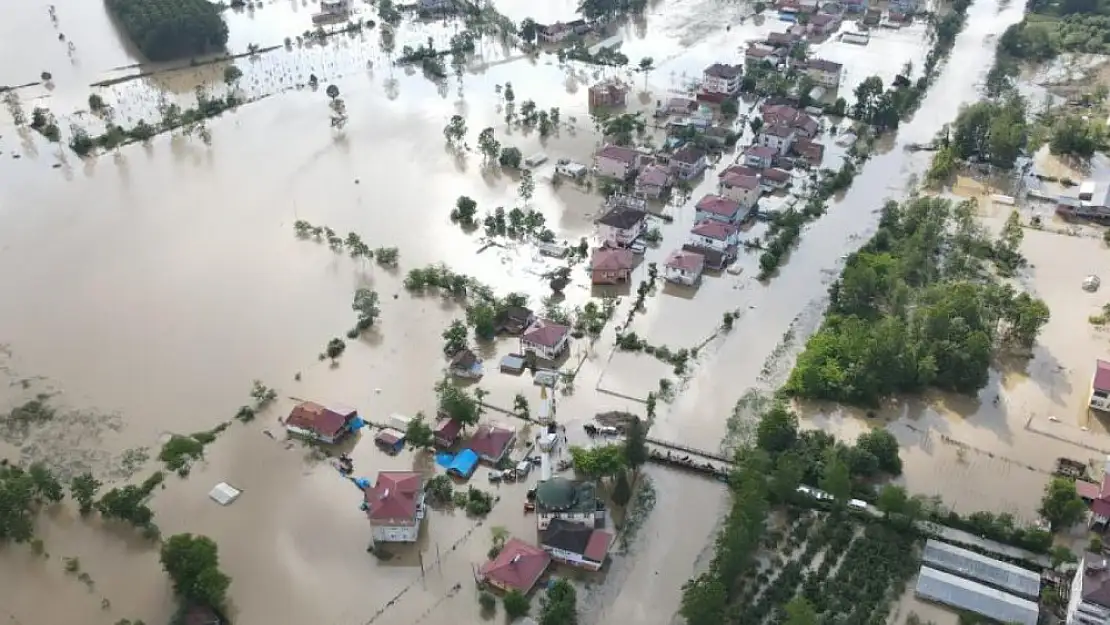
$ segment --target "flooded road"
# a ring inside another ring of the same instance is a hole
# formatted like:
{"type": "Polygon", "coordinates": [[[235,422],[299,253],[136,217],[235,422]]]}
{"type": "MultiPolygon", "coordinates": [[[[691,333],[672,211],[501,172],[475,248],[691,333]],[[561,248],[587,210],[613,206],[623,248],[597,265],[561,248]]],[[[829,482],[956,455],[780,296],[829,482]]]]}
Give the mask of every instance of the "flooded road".
{"type": "MultiPolygon", "coordinates": [[[[443,625],[477,613],[471,567],[485,558],[492,525],[534,540],[534,527],[518,506],[524,485],[501,487],[503,501],[483,524],[450,513],[433,514],[418,549],[426,565],[423,576],[413,552],[384,563],[363,552],[369,537],[356,490],[326,465],[263,435],[298,397],[346,403],[371,416],[434,410],[431,388],[443,373],[441,330],[465,312],[454,302],[406,293],[400,279],[411,268],[442,261],[497,288],[526,292],[535,306],[550,290],[539,276],[549,264],[530,245],[487,249],[446,218],[459,194],[475,198],[480,212],[522,204],[514,177],[482,168],[479,154],[444,150],[442,127],[455,112],[466,116],[471,145],[480,128],[494,126],[503,144],[587,163],[598,142],[586,109],[585,86],[607,74],[650,88],[645,104],[698,78],[702,67],[726,54],[738,58],[747,41],[786,25],[770,19],[744,20],[746,7],[684,0],[656,7],[620,33],[629,57],[654,56],[656,69],[648,75],[576,65],[561,68],[550,54],[533,61],[485,42],[462,76],[438,87],[412,71],[391,65],[376,30],[236,61],[245,74],[238,88],[258,101],[208,123],[213,142],[167,135],[86,162],[0,116],[0,333],[9,387],[0,392],[7,406],[50,391],[66,413],[27,441],[0,446],[5,455],[118,477],[143,448],[152,456],[167,433],[201,431],[231,417],[257,378],[278,389],[282,399],[253,424],[229,428],[187,480],[172,478],[153,501],[161,531],[205,533],[219,542],[238,623],[311,622],[326,624],[443,625]],[[394,272],[292,236],[296,219],[360,234],[371,247],[398,246],[402,268],[394,272]],[[375,328],[349,347],[336,368],[316,359],[326,342],[354,325],[351,296],[362,285],[379,291],[383,313],[375,328]],[[563,128],[549,139],[506,125],[496,86],[512,82],[518,100],[562,109],[563,128]],[[342,135],[331,131],[324,93],[298,88],[313,73],[339,86],[351,118],[342,135]],[[235,505],[221,509],[206,498],[211,485],[223,479],[245,491],[235,505]]],[[[732,331],[706,343],[690,381],[670,407],[661,404],[653,435],[711,449],[720,445],[734,401],[748,388],[772,388],[789,369],[802,336],[819,322],[824,293],[842,255],[861,244],[873,227],[880,198],[899,196],[928,159],[902,151],[905,143],[926,141],[970,99],[991,62],[995,35],[1020,18],[1021,8],[978,0],[937,83],[889,151],[869,161],[846,196],[809,228],[780,275],[765,286],[753,281],[758,256],[742,256],[743,273],[708,280],[691,299],[661,288],[632,325],[655,343],[685,348],[712,335],[725,309],[742,311],[732,331]],[[788,331],[800,338],[780,347],[788,331]]],[[[0,555],[0,606],[21,623],[164,621],[173,597],[153,551],[127,531],[81,520],[62,509],[39,523],[49,560],[15,548],[0,555]],[[63,572],[61,557],[78,557],[95,583],[91,589],[63,572]]],[[[591,619],[653,624],[670,623],[680,593],[720,517],[721,484],[652,469],[658,502],[626,555],[616,557],[605,580],[592,580],[585,600],[591,619]]],[[[95,128],[98,121],[83,111],[93,83],[121,75],[135,60],[97,3],[57,2],[58,28],[51,25],[44,2],[33,2],[0,27],[4,43],[21,51],[0,57],[0,85],[33,82],[46,69],[53,83],[20,91],[25,109],[46,105],[63,120],[95,128]],[[72,58],[57,35],[60,30],[75,46],[72,58]]],[[[572,430],[603,409],[634,409],[670,367],[612,351],[612,323],[597,343],[575,342],[571,362],[583,361],[573,394],[561,398],[558,417],[572,430]]],[[[946,435],[984,449],[1023,439],[972,435],[1013,419],[925,413],[898,434],[911,448],[906,480],[915,492],[932,492],[942,485],[930,465],[964,467],[955,459],[938,463],[918,432],[949,423],[946,435]]],[[[121,120],[152,119],[162,99],[190,102],[195,85],[222,81],[222,64],[149,76],[99,89],[121,120]]],[[[877,36],[866,49],[828,41],[819,53],[848,65],[847,87],[872,72],[889,78],[926,48],[921,26],[877,36]]],[[[533,206],[561,240],[591,236],[600,197],[572,185],[552,186],[550,163],[538,170],[533,206]]],[[[228,16],[232,53],[252,44],[277,45],[305,30],[314,6],[281,0],[228,16]]],[[[491,373],[482,382],[494,405],[509,407],[516,392],[539,398],[530,381],[491,373]]],[[[353,451],[358,474],[413,465],[411,454],[386,459],[365,439],[353,451]]],[[[647,262],[662,262],[693,220],[691,206],[679,207],[647,262]]],[[[434,23],[401,28],[394,48],[453,35],[454,26],[434,23]]],[[[578,268],[565,304],[580,305],[592,294],[578,268]]],[[[572,2],[545,4],[538,19],[571,18],[572,2]]],[[[517,346],[506,338],[481,350],[490,365],[517,346]]],[[[861,422],[838,414],[822,425],[851,432],[861,422]]],[[[524,5],[505,3],[501,9],[518,21],[524,5]]],[[[714,184],[712,171],[694,200],[714,184]]]]}

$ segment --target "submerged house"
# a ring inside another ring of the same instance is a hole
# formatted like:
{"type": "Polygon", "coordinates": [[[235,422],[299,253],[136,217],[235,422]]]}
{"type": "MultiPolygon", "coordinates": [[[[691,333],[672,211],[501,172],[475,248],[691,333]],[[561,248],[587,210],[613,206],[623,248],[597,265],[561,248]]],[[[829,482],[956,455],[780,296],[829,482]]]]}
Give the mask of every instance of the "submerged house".
{"type": "Polygon", "coordinates": [[[467,448],[475,453],[481,460],[494,465],[501,461],[508,453],[515,443],[516,433],[513,429],[496,425],[483,424],[478,427],[466,444],[467,448]]]}
{"type": "Polygon", "coordinates": [[[478,379],[482,377],[484,372],[482,361],[474,352],[469,349],[461,349],[451,358],[448,369],[450,374],[457,377],[472,379],[478,379]]]}
{"type": "Polygon", "coordinates": [[[635,255],[631,250],[624,248],[601,247],[594,250],[591,257],[590,263],[591,283],[597,285],[610,285],[628,282],[635,264],[635,255]]]}
{"type": "Polygon", "coordinates": [[[372,530],[373,540],[377,542],[415,542],[419,535],[420,522],[425,516],[423,479],[420,473],[407,471],[381,471],[373,487],[364,490],[365,506],[372,530]]]}
{"type": "Polygon", "coordinates": [[[462,432],[463,426],[459,421],[448,417],[441,417],[437,421],[433,429],[433,434],[435,445],[439,447],[446,448],[452,447],[456,443],[462,432]]]}
{"type": "Polygon", "coordinates": [[[557,561],[590,571],[600,570],[607,557],[608,551],[613,542],[614,536],[609,532],[592,527],[594,526],[554,518],[549,524],[547,529],[541,533],[541,546],[557,561]]]}
{"type": "Polygon", "coordinates": [[[335,406],[328,407],[312,402],[305,401],[295,406],[284,422],[286,431],[291,435],[327,444],[337,443],[350,433],[360,428],[363,424],[354,408],[335,406]]]}
{"type": "Polygon", "coordinates": [[[525,594],[529,593],[550,565],[552,560],[551,556],[544,550],[524,542],[514,537],[508,540],[498,554],[478,569],[478,577],[493,587],[505,591],[518,591],[525,594]]]}
{"type": "Polygon", "coordinates": [[[592,482],[574,481],[559,476],[537,483],[535,503],[537,522],[537,528],[542,531],[547,529],[552,521],[558,519],[571,522],[585,524],[591,527],[604,526],[606,514],[604,504],[596,497],[596,486],[592,482]]]}
{"type": "Polygon", "coordinates": [[[705,268],[705,256],[699,253],[682,250],[675,250],[667,259],[664,272],[665,279],[673,283],[688,286],[692,286],[698,282],[705,268]]]}
{"type": "Polygon", "coordinates": [[[571,328],[545,319],[536,319],[520,337],[520,349],[523,354],[533,353],[538,358],[550,361],[556,360],[568,349],[571,328]]]}

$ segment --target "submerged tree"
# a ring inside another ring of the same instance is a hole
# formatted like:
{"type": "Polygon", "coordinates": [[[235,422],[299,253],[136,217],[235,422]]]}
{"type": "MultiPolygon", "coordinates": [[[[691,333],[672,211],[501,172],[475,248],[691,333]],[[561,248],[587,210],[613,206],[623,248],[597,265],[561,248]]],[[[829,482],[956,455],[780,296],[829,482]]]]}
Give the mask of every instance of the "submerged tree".
{"type": "Polygon", "coordinates": [[[444,129],[444,135],[449,145],[455,146],[459,142],[463,140],[467,132],[467,128],[465,120],[462,116],[456,114],[451,117],[444,129]]]}

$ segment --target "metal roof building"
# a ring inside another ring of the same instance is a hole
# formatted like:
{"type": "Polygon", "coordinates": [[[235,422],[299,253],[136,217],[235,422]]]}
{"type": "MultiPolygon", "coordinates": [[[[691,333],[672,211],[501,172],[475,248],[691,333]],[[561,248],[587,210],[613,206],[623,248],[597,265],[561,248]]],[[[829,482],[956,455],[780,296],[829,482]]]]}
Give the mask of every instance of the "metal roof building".
{"type": "Polygon", "coordinates": [[[1036,603],[961,577],[923,566],[920,571],[915,593],[920,597],[979,614],[1003,623],[1012,623],[1022,625],[1037,625],[1039,613],[1036,603]]]}
{"type": "Polygon", "coordinates": [[[931,568],[957,575],[1032,600],[1038,600],[1040,593],[1040,576],[1035,572],[946,543],[931,539],[926,542],[922,557],[924,563],[931,568]]]}

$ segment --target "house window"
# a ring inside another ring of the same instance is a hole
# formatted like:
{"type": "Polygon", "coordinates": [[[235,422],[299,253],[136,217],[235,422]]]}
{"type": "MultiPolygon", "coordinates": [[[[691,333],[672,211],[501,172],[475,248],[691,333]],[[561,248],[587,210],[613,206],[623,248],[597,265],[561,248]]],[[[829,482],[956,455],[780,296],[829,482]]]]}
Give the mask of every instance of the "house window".
{"type": "Polygon", "coordinates": [[[1110,398],[1110,394],[1106,391],[1098,390],[1093,391],[1093,397],[1101,399],[1106,399],[1110,398]]]}

